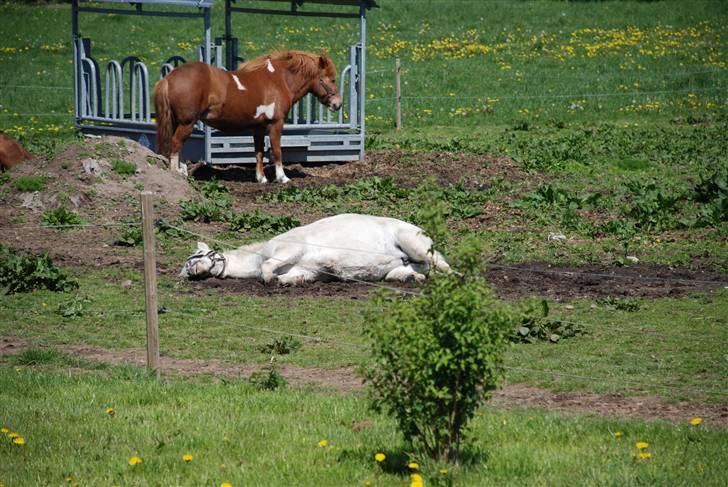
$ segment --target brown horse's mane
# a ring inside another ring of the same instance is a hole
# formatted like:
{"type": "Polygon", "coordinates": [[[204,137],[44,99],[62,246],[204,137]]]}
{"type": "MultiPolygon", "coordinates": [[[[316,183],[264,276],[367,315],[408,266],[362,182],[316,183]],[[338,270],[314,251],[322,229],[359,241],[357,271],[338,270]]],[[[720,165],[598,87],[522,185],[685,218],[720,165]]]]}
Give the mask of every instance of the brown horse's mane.
{"type": "MultiPolygon", "coordinates": [[[[283,50],[279,51],[274,51],[268,54],[260,56],[244,63],[238,68],[238,72],[253,72],[265,68],[268,60],[275,61],[285,61],[290,71],[301,74],[306,77],[313,77],[318,76],[319,72],[318,55],[296,50],[283,50]]],[[[321,56],[326,56],[322,52],[321,56]]]]}

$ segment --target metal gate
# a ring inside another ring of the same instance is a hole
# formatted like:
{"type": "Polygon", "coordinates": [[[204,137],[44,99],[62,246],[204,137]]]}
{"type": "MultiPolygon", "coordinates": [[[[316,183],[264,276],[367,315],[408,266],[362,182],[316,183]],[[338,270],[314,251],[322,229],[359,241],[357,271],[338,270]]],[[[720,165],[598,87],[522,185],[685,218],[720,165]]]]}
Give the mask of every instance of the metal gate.
{"type": "MultiPolygon", "coordinates": [[[[333,115],[310,94],[293,107],[285,124],[281,142],[284,152],[284,162],[358,161],[364,157],[365,116],[365,69],[366,9],[376,6],[375,0],[310,0],[314,3],[334,4],[359,7],[359,13],[333,12],[303,12],[299,9],[307,0],[290,0],[290,10],[281,10],[234,6],[231,0],[225,0],[225,37],[211,41],[211,11],[214,0],[140,0],[133,2],[122,0],[92,0],[101,3],[118,4],[101,7],[87,6],[88,0],[72,0],[72,17],[75,114],[76,124],[82,132],[93,134],[113,134],[131,138],[152,149],[156,147],[153,105],[151,94],[155,82],[186,60],[180,56],[172,56],[163,63],[158,73],[150,73],[148,67],[137,57],[131,55],[119,60],[110,60],[103,69],[93,57],[91,40],[82,36],[79,31],[79,14],[84,13],[137,15],[162,17],[199,18],[203,21],[203,43],[198,49],[198,60],[229,69],[236,69],[240,59],[237,39],[232,36],[232,16],[238,13],[346,18],[359,18],[360,41],[349,48],[348,62],[338,74],[343,104],[339,112],[333,115]],[[185,6],[186,10],[150,9],[161,5],[185,6]]],[[[224,133],[199,124],[182,149],[182,158],[186,160],[203,160],[210,164],[255,163],[252,132],[224,133]]],[[[271,144],[266,136],[266,153],[271,144]]],[[[264,0],[278,2],[282,0],[264,0]]]]}

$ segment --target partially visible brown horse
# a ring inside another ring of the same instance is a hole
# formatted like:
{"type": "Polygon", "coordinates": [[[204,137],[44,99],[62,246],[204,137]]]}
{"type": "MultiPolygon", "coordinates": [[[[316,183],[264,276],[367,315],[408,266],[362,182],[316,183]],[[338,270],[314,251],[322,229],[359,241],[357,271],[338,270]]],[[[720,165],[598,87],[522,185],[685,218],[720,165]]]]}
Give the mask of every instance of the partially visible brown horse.
{"type": "Polygon", "coordinates": [[[27,159],[31,159],[32,155],[19,144],[18,142],[2,133],[0,133],[0,171],[4,171],[10,169],[20,162],[27,159]]]}
{"type": "Polygon", "coordinates": [[[170,168],[183,172],[187,168],[180,165],[179,156],[183,143],[192,133],[194,123],[198,120],[221,131],[228,132],[252,128],[256,155],[256,176],[259,183],[266,183],[263,166],[264,136],[267,128],[270,137],[271,155],[275,164],[277,181],[284,183],[289,181],[282,167],[281,152],[281,135],[285,119],[291,107],[308,93],[312,93],[332,111],[339,110],[342,102],[336,86],[336,69],[334,63],[324,53],[317,55],[300,51],[289,50],[268,54],[245,63],[236,71],[228,71],[200,62],[187,63],[175,69],[155,85],[155,96],[158,151],[170,159],[170,168]]]}

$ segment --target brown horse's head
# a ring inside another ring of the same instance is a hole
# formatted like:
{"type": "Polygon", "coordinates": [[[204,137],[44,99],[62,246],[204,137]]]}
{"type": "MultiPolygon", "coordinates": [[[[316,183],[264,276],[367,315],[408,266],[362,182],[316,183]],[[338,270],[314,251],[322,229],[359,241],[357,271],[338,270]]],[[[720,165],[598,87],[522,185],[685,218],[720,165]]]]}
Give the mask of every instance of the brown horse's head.
{"type": "Polygon", "coordinates": [[[340,109],[342,105],[342,99],[339,93],[336,82],[336,68],[332,60],[328,57],[326,53],[322,53],[318,58],[319,77],[313,86],[312,91],[322,104],[326,105],[331,111],[336,111],[340,109]]]}

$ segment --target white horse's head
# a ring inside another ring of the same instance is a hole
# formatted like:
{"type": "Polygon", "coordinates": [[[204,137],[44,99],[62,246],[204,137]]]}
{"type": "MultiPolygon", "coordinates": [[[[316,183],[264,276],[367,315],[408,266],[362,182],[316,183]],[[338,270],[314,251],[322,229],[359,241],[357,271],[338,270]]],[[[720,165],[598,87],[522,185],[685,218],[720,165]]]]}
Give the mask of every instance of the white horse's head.
{"type": "Polygon", "coordinates": [[[211,277],[218,277],[222,275],[226,266],[226,258],[220,253],[210,249],[204,242],[197,242],[197,251],[188,258],[178,276],[192,280],[199,280],[211,277]]]}

